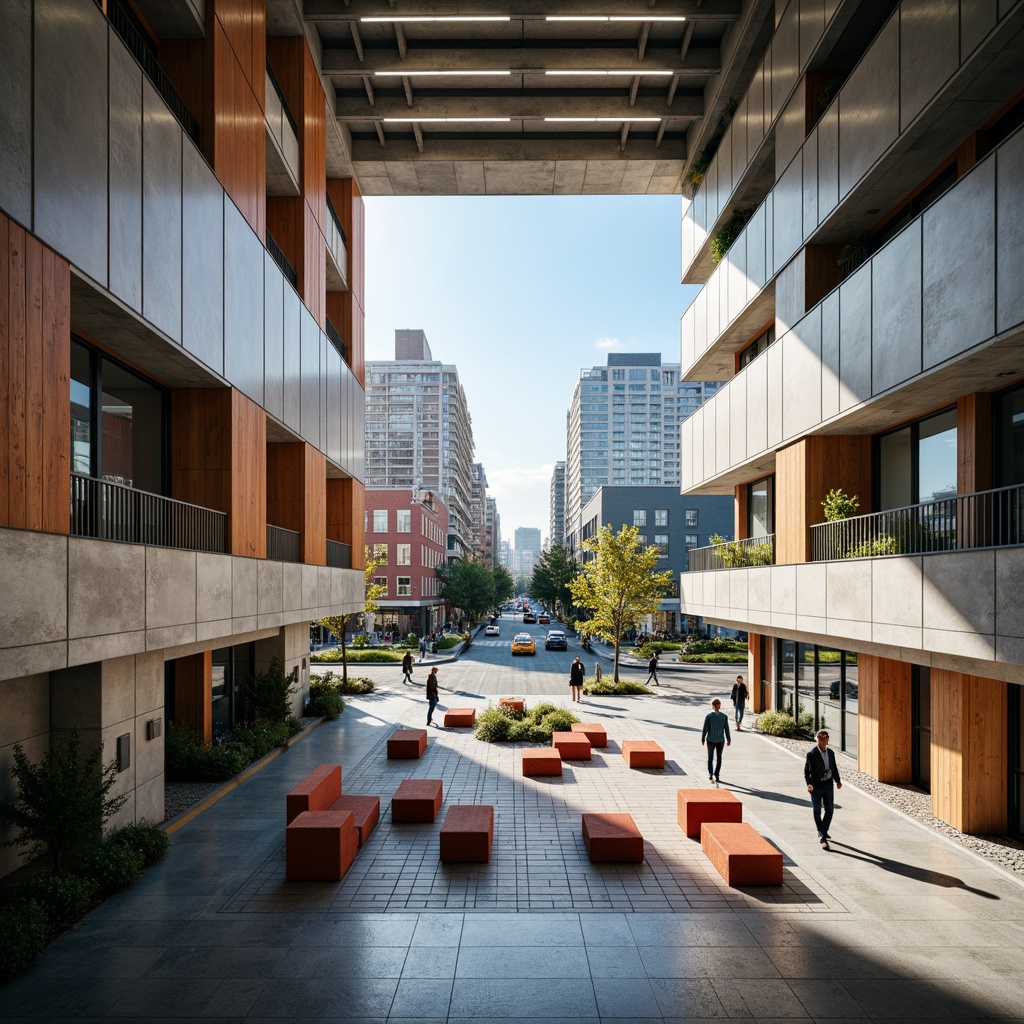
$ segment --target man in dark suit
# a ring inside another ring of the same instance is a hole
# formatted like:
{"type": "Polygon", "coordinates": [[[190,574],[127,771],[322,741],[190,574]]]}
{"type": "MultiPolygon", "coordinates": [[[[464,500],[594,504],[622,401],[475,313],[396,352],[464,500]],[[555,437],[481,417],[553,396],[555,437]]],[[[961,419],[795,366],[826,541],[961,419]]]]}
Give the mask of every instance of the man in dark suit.
{"type": "Polygon", "coordinates": [[[804,773],[808,791],[811,795],[813,815],[821,846],[828,850],[829,830],[834,810],[834,788],[842,789],[842,785],[834,751],[828,749],[829,734],[823,729],[816,734],[817,744],[806,754],[804,773]]]}

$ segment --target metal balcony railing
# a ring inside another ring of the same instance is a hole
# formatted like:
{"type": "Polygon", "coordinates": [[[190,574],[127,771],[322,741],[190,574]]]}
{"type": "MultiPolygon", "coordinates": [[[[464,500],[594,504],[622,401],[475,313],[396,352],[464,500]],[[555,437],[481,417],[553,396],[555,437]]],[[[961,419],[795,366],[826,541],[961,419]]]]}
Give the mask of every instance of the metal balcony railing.
{"type": "Polygon", "coordinates": [[[271,234],[268,230],[266,233],[266,246],[268,251],[292,285],[297,288],[297,272],[271,234]]]}
{"type": "Polygon", "coordinates": [[[351,568],[351,545],[329,539],[327,541],[327,566],[337,568],[351,568]]]}
{"type": "Polygon", "coordinates": [[[329,340],[345,361],[348,362],[347,347],[333,323],[329,318],[325,318],[326,328],[326,333],[329,340]]]}
{"type": "Polygon", "coordinates": [[[280,103],[282,111],[293,133],[297,136],[298,132],[297,124],[290,110],[281,87],[271,67],[269,60],[266,60],[266,74],[280,103]]]}
{"type": "Polygon", "coordinates": [[[811,557],[814,562],[846,558],[917,554],[958,550],[1018,546],[1024,544],[1024,485],[1014,486],[941,499],[925,503],[816,525],[811,527],[811,557]]]}
{"type": "Polygon", "coordinates": [[[135,489],[125,485],[77,474],[71,474],[70,533],[74,536],[199,551],[227,553],[227,514],[135,489]]]}
{"type": "Polygon", "coordinates": [[[266,528],[266,557],[270,560],[296,562],[302,562],[301,541],[301,533],[268,524],[266,528]]]}
{"type": "Polygon", "coordinates": [[[688,571],[693,572],[712,571],[720,569],[770,565],[774,563],[774,534],[761,537],[730,541],[700,548],[694,548],[689,551],[688,571]]]}
{"type": "Polygon", "coordinates": [[[347,247],[347,237],[329,194],[326,194],[326,204],[328,213],[340,235],[342,243],[347,247]]]}

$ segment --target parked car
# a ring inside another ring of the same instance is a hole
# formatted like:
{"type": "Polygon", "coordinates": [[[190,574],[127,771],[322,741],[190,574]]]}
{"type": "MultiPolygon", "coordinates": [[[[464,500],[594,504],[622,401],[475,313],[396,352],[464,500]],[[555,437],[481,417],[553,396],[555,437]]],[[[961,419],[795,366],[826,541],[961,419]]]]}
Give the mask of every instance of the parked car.
{"type": "Polygon", "coordinates": [[[542,611],[539,615],[537,620],[539,624],[550,624],[550,617],[548,613],[542,611]]]}
{"type": "Polygon", "coordinates": [[[531,612],[525,612],[523,616],[523,624],[537,624],[537,619],[536,615],[531,612]]]}
{"type": "Polygon", "coordinates": [[[534,638],[528,633],[519,633],[513,639],[511,646],[511,655],[522,654],[536,655],[536,646],[534,638]]]}
{"type": "Polygon", "coordinates": [[[563,630],[549,630],[545,640],[545,650],[567,650],[567,639],[563,630]]]}
{"type": "Polygon", "coordinates": [[[491,624],[486,627],[484,632],[486,636],[500,636],[500,627],[496,624],[491,624]]]}

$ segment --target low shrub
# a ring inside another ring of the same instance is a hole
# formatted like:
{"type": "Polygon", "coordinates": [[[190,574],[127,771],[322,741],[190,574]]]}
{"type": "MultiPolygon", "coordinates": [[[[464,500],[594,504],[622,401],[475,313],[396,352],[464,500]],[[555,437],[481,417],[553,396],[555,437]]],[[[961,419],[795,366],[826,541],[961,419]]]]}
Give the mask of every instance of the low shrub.
{"type": "Polygon", "coordinates": [[[80,920],[95,904],[98,888],[96,881],[73,874],[54,874],[46,872],[28,879],[18,885],[16,891],[16,900],[33,903],[41,909],[46,920],[50,937],[58,934],[80,920]]]}
{"type": "Polygon", "coordinates": [[[682,644],[666,641],[650,641],[638,648],[634,648],[634,655],[648,661],[656,651],[660,654],[666,651],[679,651],[682,644]]]}
{"type": "Polygon", "coordinates": [[[106,843],[122,843],[142,854],[145,867],[155,864],[166,856],[170,843],[169,837],[157,824],[145,820],[115,829],[107,838],[106,843]]]}
{"type": "MultiPolygon", "coordinates": [[[[349,649],[345,660],[349,663],[382,663],[401,662],[404,654],[392,650],[368,648],[364,649],[349,649]]],[[[335,664],[342,661],[342,655],[340,647],[310,655],[311,663],[326,664],[335,664]]]]}
{"type": "Polygon", "coordinates": [[[677,659],[680,663],[699,664],[746,664],[748,659],[745,649],[743,652],[698,654],[688,654],[680,653],[677,659]]]}
{"type": "Polygon", "coordinates": [[[165,766],[169,781],[225,781],[242,771],[252,759],[250,749],[228,743],[208,747],[197,733],[169,721],[165,747],[165,766]]]}
{"type": "Polygon", "coordinates": [[[551,743],[552,731],[569,731],[573,723],[580,721],[572,713],[549,702],[542,702],[523,713],[504,706],[490,707],[476,717],[475,736],[484,742],[524,742],[551,743]]]}
{"type": "Polygon", "coordinates": [[[332,673],[328,673],[321,677],[312,676],[310,680],[310,686],[306,709],[307,714],[312,716],[321,717],[329,721],[335,721],[344,710],[345,704],[332,673]]]}
{"type": "Polygon", "coordinates": [[[144,862],[143,853],[126,844],[106,842],[86,852],[81,858],[76,869],[78,874],[96,884],[97,894],[100,898],[105,898],[132,885],[142,873],[144,862]]]}
{"type": "Polygon", "coordinates": [[[248,714],[254,721],[276,723],[287,721],[291,713],[292,697],[298,688],[298,667],[294,668],[290,673],[285,674],[283,664],[280,658],[273,656],[270,661],[267,670],[245,680],[243,685],[246,693],[248,714]]]}
{"type": "Polygon", "coordinates": [[[474,731],[477,739],[486,742],[503,742],[511,739],[512,719],[506,715],[501,707],[493,707],[485,710],[477,716],[474,731]]]}
{"type": "Polygon", "coordinates": [[[338,680],[337,688],[340,693],[350,695],[355,695],[368,694],[374,692],[375,688],[375,684],[372,679],[365,677],[348,677],[347,681],[338,680]]]}
{"type": "Polygon", "coordinates": [[[761,713],[758,717],[755,724],[758,731],[770,735],[785,737],[793,737],[796,732],[796,723],[791,715],[784,712],[770,710],[761,713]]]}
{"type": "Polygon", "coordinates": [[[635,695],[652,694],[651,690],[643,684],[621,679],[617,684],[612,677],[608,676],[598,681],[592,678],[585,681],[583,693],[599,695],[635,695]]]}
{"type": "Polygon", "coordinates": [[[465,636],[458,634],[445,634],[437,643],[438,650],[447,650],[455,647],[464,642],[465,636]]]}
{"type": "Polygon", "coordinates": [[[707,639],[698,639],[687,642],[682,648],[683,654],[692,654],[730,653],[737,652],[746,654],[748,649],[747,641],[729,638],[716,637],[707,639]]]}
{"type": "Polygon", "coordinates": [[[0,944],[0,984],[10,981],[23,972],[39,952],[45,948],[50,936],[50,928],[44,911],[36,901],[24,899],[15,899],[0,907],[0,935],[4,936],[0,944]]]}
{"type": "Polygon", "coordinates": [[[550,740],[550,734],[555,731],[570,731],[573,723],[579,722],[578,718],[567,709],[559,708],[546,714],[536,725],[544,730],[546,734],[545,738],[550,740]]]}

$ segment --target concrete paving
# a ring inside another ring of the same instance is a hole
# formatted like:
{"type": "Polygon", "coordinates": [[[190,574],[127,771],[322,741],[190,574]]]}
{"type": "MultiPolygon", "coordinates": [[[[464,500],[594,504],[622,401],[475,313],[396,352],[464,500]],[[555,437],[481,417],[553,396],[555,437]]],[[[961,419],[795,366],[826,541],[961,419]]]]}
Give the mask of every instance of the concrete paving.
{"type": "MultiPolygon", "coordinates": [[[[0,992],[0,1017],[12,1020],[153,1020],[431,1022],[673,1022],[709,1020],[1024,1020],[1024,890],[1018,881],[847,785],[838,795],[831,853],[818,846],[799,759],[765,738],[744,731],[726,751],[721,781],[744,801],[744,817],[784,853],[783,887],[730,889],[676,824],[675,789],[709,784],[698,734],[709,697],[686,690],[729,688],[730,672],[675,676],[653,697],[594,697],[572,711],[606,726],[611,744],[588,762],[567,762],[562,779],[522,778],[519,746],[481,744],[469,730],[431,729],[428,751],[420,761],[386,761],[384,741],[396,725],[420,727],[426,718],[422,690],[381,672],[381,693],[351,699],[340,721],[322,726],[174,834],[170,855],[129,891],[111,899],[54,944],[23,977],[0,992]],[[381,796],[381,822],[340,883],[288,883],[284,876],[284,793],[323,761],[343,764],[345,792],[381,796]],[[491,803],[496,809],[494,855],[487,865],[441,865],[436,852],[443,812],[433,825],[392,825],[387,803],[402,777],[443,778],[446,803],[491,803]],[[643,865],[590,865],[582,845],[580,813],[603,810],[632,812],[646,839],[643,865]],[[655,738],[668,752],[666,770],[630,771],[618,752],[623,739],[655,738]]],[[[485,707],[500,694],[527,693],[541,681],[517,662],[514,669],[461,663],[441,669],[443,705],[485,707]]],[[[568,691],[547,675],[547,692],[569,708],[568,691]]]]}

